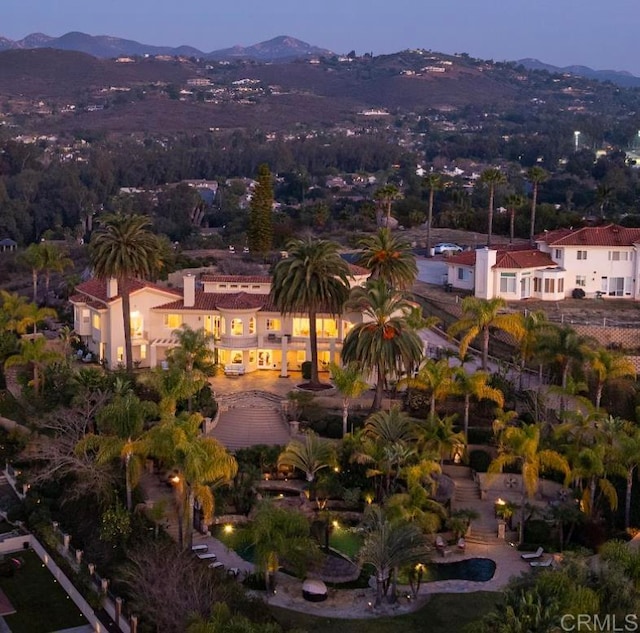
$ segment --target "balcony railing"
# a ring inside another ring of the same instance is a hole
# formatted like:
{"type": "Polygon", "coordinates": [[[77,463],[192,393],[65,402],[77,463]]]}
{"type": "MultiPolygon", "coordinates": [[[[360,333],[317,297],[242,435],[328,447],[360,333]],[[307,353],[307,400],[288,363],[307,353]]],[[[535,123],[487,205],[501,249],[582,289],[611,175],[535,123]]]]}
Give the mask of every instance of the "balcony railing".
{"type": "Polygon", "coordinates": [[[257,347],[258,343],[258,335],[238,336],[223,334],[219,340],[219,346],[227,348],[236,349],[257,347]]]}

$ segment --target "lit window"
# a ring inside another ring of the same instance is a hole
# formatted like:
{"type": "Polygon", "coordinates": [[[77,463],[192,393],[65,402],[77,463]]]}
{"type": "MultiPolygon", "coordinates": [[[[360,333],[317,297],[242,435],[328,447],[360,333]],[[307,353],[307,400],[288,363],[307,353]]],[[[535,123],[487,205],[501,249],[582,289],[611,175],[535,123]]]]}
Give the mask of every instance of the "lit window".
{"type": "Polygon", "coordinates": [[[124,358],[124,347],[120,346],[117,348],[116,354],[118,362],[123,362],[124,358]]]}
{"type": "Polygon", "coordinates": [[[176,314],[166,314],[165,317],[165,326],[170,329],[178,329],[182,324],[182,315],[176,314]]]}
{"type": "Polygon", "coordinates": [[[101,325],[101,322],[100,315],[96,313],[94,313],[92,319],[92,325],[94,329],[100,329],[101,325]]]}
{"type": "Polygon", "coordinates": [[[250,317],[249,322],[249,334],[251,335],[255,334],[255,319],[254,317],[250,317]]]}
{"type": "Polygon", "coordinates": [[[145,360],[147,357],[147,347],[145,344],[141,344],[139,350],[140,348],[140,358],[141,360],[145,360]]]}
{"type": "Polygon", "coordinates": [[[282,320],[278,319],[267,318],[266,321],[266,330],[269,331],[280,331],[281,329],[281,321],[282,320]]]}
{"type": "Polygon", "coordinates": [[[242,319],[231,319],[231,334],[234,336],[242,336],[244,331],[242,319]]]}

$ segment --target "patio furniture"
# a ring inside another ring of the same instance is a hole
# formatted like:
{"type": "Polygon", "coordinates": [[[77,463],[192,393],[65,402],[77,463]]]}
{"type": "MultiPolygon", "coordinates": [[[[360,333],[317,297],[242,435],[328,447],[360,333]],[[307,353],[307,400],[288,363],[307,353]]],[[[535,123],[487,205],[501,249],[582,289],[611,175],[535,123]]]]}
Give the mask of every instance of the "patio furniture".
{"type": "Polygon", "coordinates": [[[200,560],[209,560],[216,561],[217,557],[214,553],[198,553],[197,556],[200,560]]]}
{"type": "Polygon", "coordinates": [[[465,537],[462,537],[458,539],[457,544],[457,548],[462,551],[465,551],[466,549],[466,542],[464,538],[465,537]]]}
{"type": "Polygon", "coordinates": [[[307,579],[303,582],[302,589],[303,598],[308,601],[313,602],[318,602],[326,600],[328,596],[328,593],[326,585],[323,581],[315,579],[307,579]]]}
{"type": "Polygon", "coordinates": [[[551,567],[553,564],[553,557],[549,557],[549,558],[543,561],[532,561],[529,563],[531,567],[536,568],[544,568],[551,567]]]}
{"type": "Polygon", "coordinates": [[[532,552],[521,554],[521,558],[524,560],[532,560],[540,558],[544,552],[544,551],[543,547],[538,547],[538,549],[534,552],[532,552]]]}
{"type": "Polygon", "coordinates": [[[440,550],[445,549],[447,545],[442,536],[438,535],[437,534],[435,541],[435,545],[436,549],[440,550]]]}
{"type": "Polygon", "coordinates": [[[208,545],[206,544],[196,544],[191,547],[192,552],[197,553],[203,553],[208,552],[208,545]]]}
{"type": "Polygon", "coordinates": [[[222,562],[216,561],[218,562],[214,562],[208,565],[209,568],[216,570],[220,570],[224,569],[224,566],[222,562]]]}

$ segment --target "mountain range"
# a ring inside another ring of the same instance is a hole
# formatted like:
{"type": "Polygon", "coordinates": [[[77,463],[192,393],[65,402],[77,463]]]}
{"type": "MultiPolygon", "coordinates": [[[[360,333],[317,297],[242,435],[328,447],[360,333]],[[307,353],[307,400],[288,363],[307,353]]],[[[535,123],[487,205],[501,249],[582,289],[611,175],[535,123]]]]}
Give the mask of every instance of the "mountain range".
{"type": "Polygon", "coordinates": [[[270,40],[246,47],[238,46],[212,51],[207,53],[190,46],[171,47],[146,45],[136,41],[107,36],[94,36],[79,32],[70,32],[60,37],[53,37],[40,33],[31,34],[20,40],[15,41],[0,36],[0,50],[48,48],[83,52],[98,58],[110,58],[124,56],[164,55],[194,57],[215,60],[250,59],[261,61],[281,61],[312,56],[334,55],[331,51],[311,45],[295,38],[287,36],[279,36],[270,40]]]}
{"type": "Polygon", "coordinates": [[[609,81],[622,87],[640,87],[640,78],[626,71],[606,70],[597,70],[581,65],[573,65],[564,67],[560,67],[548,64],[532,58],[527,58],[516,61],[528,70],[544,70],[554,74],[564,74],[566,73],[600,81],[609,81]]]}

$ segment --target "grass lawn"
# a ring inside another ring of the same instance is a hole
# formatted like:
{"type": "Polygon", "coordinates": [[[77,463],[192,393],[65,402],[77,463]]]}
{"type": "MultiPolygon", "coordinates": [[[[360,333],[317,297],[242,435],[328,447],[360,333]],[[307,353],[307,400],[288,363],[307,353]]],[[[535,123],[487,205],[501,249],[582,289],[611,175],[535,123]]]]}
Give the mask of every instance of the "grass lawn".
{"type": "Polygon", "coordinates": [[[0,586],[18,613],[4,618],[13,633],[45,633],[78,626],[88,623],[86,619],[54,578],[35,553],[31,551],[20,551],[9,556],[22,560],[23,564],[11,578],[0,578],[0,586]]]}
{"type": "Polygon", "coordinates": [[[466,624],[479,619],[493,608],[502,594],[495,592],[475,592],[456,594],[435,594],[421,610],[403,616],[355,620],[322,618],[275,607],[270,607],[273,616],[284,627],[296,627],[304,630],[308,633],[363,633],[421,633],[427,630],[431,633],[452,633],[452,631],[461,631],[466,624]]]}

